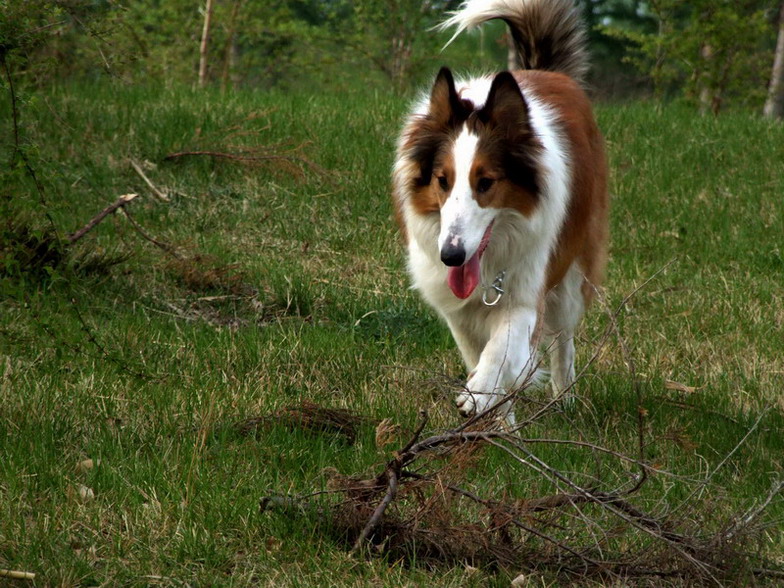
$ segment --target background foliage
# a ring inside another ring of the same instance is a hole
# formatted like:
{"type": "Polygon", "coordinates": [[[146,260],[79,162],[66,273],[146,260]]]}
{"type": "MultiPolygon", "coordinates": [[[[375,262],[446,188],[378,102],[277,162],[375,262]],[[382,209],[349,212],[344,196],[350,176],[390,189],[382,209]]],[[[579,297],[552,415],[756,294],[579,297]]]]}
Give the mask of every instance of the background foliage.
{"type": "Polygon", "coordinates": [[[774,28],[777,3],[756,1],[704,0],[693,2],[678,0],[656,0],[639,6],[639,13],[647,23],[655,23],[655,30],[617,25],[611,22],[602,27],[612,37],[624,39],[631,43],[627,59],[643,72],[647,72],[658,96],[681,94],[704,109],[718,113],[725,103],[759,106],[764,99],[772,63],[775,40],[774,28]]]}
{"type": "MultiPolygon", "coordinates": [[[[257,88],[317,86],[324,87],[391,84],[398,91],[417,85],[448,56],[474,67],[496,68],[505,62],[505,27],[493,25],[481,33],[463,37],[446,56],[437,52],[445,38],[425,32],[460,2],[453,0],[412,1],[282,0],[266,3],[247,0],[215,0],[209,51],[209,78],[214,85],[257,88]]],[[[653,87],[659,97],[683,96],[716,112],[726,105],[761,105],[772,64],[778,2],[771,0],[699,0],[581,0],[580,4],[589,27],[595,64],[593,82],[600,94],[613,97],[634,95],[653,87]]],[[[0,47],[19,78],[38,87],[72,78],[89,79],[108,74],[130,82],[194,83],[204,5],[190,0],[136,0],[3,0],[0,18],[0,47]]]]}

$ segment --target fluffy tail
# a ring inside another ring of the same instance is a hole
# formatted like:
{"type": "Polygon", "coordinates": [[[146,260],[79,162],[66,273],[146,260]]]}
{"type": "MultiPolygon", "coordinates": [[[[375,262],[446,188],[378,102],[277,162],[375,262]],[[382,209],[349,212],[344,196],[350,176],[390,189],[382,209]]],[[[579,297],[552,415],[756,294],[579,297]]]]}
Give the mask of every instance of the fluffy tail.
{"type": "Polygon", "coordinates": [[[582,83],[589,67],[586,32],[579,11],[572,0],[467,0],[453,15],[438,26],[439,31],[455,27],[455,32],[448,45],[462,32],[492,19],[503,19],[510,28],[522,68],[554,71],[566,74],[582,83]]]}

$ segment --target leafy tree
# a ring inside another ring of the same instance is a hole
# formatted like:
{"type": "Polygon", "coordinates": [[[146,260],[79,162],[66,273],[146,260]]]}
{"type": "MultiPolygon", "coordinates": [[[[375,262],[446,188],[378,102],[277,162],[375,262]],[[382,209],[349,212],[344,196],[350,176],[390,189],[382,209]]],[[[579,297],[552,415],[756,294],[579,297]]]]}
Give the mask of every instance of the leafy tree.
{"type": "Polygon", "coordinates": [[[456,7],[460,2],[444,0],[368,0],[361,2],[352,2],[348,0],[339,0],[333,3],[324,3],[324,13],[332,31],[339,43],[356,55],[361,56],[380,72],[398,89],[405,87],[413,73],[438,54],[442,42],[441,37],[427,32],[443,18],[445,12],[456,7]]]}
{"type": "Polygon", "coordinates": [[[688,99],[698,104],[702,110],[717,113],[730,101],[758,104],[763,95],[771,57],[770,46],[772,31],[769,15],[770,2],[761,0],[650,0],[640,7],[658,23],[656,32],[634,31],[611,24],[604,29],[608,34],[631,41],[634,49],[628,59],[641,70],[650,74],[659,97],[674,92],[680,92],[688,99]]]}
{"type": "Polygon", "coordinates": [[[592,66],[589,80],[600,93],[612,96],[625,96],[650,92],[650,82],[641,76],[633,65],[623,59],[632,44],[627,35],[609,34],[609,27],[636,35],[654,33],[656,29],[655,18],[645,9],[646,5],[645,0],[578,0],[588,32],[592,66]]]}

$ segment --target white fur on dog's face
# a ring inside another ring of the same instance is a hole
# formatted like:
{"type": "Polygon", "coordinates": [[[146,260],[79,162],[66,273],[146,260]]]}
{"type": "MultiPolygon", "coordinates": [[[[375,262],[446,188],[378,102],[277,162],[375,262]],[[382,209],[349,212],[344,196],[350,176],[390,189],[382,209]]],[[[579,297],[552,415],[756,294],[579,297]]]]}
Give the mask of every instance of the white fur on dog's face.
{"type": "Polygon", "coordinates": [[[498,209],[481,207],[474,196],[474,191],[470,181],[470,175],[476,154],[479,137],[464,128],[453,143],[451,153],[454,163],[454,183],[440,211],[441,222],[437,248],[441,251],[447,243],[464,249],[466,262],[477,253],[486,230],[495,217],[498,209]]]}

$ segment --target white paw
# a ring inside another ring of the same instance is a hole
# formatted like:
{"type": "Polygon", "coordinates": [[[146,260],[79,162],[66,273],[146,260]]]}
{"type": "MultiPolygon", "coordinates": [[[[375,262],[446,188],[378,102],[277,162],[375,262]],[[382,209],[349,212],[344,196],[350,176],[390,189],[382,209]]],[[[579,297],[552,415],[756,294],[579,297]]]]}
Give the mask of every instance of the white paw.
{"type": "MultiPolygon", "coordinates": [[[[484,412],[503,401],[505,395],[499,391],[495,393],[485,393],[473,392],[466,389],[457,394],[455,401],[461,416],[468,418],[484,412]]],[[[501,425],[510,431],[514,430],[516,423],[512,402],[507,402],[498,408],[494,415],[501,425]]]]}
{"type": "Polygon", "coordinates": [[[465,388],[458,393],[455,400],[458,409],[461,415],[465,417],[469,417],[484,412],[502,400],[504,396],[503,390],[498,390],[492,393],[476,391],[474,390],[481,390],[485,387],[476,384],[475,378],[469,378],[465,388]]]}
{"type": "Polygon", "coordinates": [[[467,388],[457,394],[455,401],[458,410],[463,417],[469,417],[481,412],[487,408],[488,403],[486,394],[470,392],[467,388]]]}

